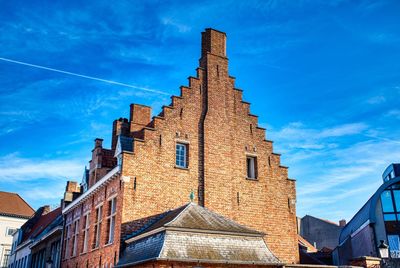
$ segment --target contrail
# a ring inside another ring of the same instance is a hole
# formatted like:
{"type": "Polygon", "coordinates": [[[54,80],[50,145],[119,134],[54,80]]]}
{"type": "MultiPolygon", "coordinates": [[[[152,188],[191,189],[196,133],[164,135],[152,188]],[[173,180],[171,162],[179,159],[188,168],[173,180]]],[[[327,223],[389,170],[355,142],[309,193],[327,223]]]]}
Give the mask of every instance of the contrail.
{"type": "Polygon", "coordinates": [[[93,80],[121,86],[132,88],[144,91],[160,94],[167,95],[171,95],[169,94],[159,90],[148,88],[131,85],[119,82],[99,78],[80,74],[75,73],[61,70],[47,67],[28,63],[14,60],[0,57],[0,60],[13,63],[27,66],[46,70],[60,73],[79,77],[93,80]]]}

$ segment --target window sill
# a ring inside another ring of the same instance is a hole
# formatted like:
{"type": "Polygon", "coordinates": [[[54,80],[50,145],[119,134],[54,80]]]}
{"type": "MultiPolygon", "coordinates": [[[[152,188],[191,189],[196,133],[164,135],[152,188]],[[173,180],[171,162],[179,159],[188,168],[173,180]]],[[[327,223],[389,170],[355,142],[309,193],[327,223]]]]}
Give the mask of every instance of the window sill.
{"type": "Polygon", "coordinates": [[[114,245],[113,243],[115,242],[111,242],[106,244],[102,247],[108,247],[114,245]]]}
{"type": "Polygon", "coordinates": [[[98,250],[100,247],[98,246],[92,249],[91,248],[91,252],[98,250]]]}
{"type": "Polygon", "coordinates": [[[258,181],[258,178],[252,178],[246,177],[246,180],[253,181],[258,181]]]}
{"type": "Polygon", "coordinates": [[[86,251],[79,254],[79,256],[80,256],[84,255],[88,253],[88,251],[86,251]]]}
{"type": "Polygon", "coordinates": [[[188,172],[189,168],[187,167],[182,167],[175,165],[174,168],[183,170],[187,170],[188,172]]]}

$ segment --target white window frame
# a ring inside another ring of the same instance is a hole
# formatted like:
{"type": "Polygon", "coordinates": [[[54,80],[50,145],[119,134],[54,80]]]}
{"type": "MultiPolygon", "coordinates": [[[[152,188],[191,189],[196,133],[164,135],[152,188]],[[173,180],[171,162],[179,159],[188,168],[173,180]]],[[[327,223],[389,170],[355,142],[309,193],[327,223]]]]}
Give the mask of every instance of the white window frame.
{"type": "Polygon", "coordinates": [[[188,144],[186,143],[181,142],[177,142],[175,148],[175,165],[180,168],[188,168],[188,144]],[[183,159],[181,159],[182,157],[180,153],[182,152],[183,150],[183,159]],[[180,148],[182,149],[177,149],[180,148]]]}
{"type": "Polygon", "coordinates": [[[88,251],[89,232],[90,226],[90,213],[88,213],[83,216],[85,221],[85,223],[83,227],[83,242],[82,253],[84,253],[88,251]]]}
{"type": "Polygon", "coordinates": [[[256,160],[257,162],[257,156],[250,155],[246,155],[246,175],[248,179],[251,179],[256,180],[258,175],[257,169],[257,165],[256,160]],[[250,162],[249,160],[250,158],[250,162]]]}
{"type": "Polygon", "coordinates": [[[116,209],[117,203],[117,199],[118,198],[114,197],[110,199],[109,200],[109,214],[107,217],[107,222],[109,223],[108,238],[108,242],[106,243],[110,244],[114,242],[114,236],[115,222],[117,211],[117,207],[116,209]]]}
{"type": "Polygon", "coordinates": [[[95,228],[93,249],[100,247],[101,231],[102,220],[103,212],[103,206],[102,204],[97,207],[96,208],[96,214],[95,228]]]}
{"type": "Polygon", "coordinates": [[[66,240],[65,245],[65,252],[64,257],[66,260],[69,256],[70,258],[69,254],[69,250],[70,246],[69,241],[70,243],[70,236],[71,224],[68,224],[66,227],[66,235],[65,242],[66,240]]]}
{"type": "Polygon", "coordinates": [[[79,233],[79,218],[73,222],[74,230],[73,237],[73,241],[72,256],[76,256],[77,254],[78,243],[79,233]]]}

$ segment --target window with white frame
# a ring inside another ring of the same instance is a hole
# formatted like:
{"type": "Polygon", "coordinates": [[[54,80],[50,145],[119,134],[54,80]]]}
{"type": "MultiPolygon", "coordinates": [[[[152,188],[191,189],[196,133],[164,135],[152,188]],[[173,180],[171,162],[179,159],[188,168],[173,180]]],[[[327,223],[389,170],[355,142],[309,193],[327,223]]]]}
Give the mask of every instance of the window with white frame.
{"type": "Polygon", "coordinates": [[[65,237],[64,239],[65,249],[64,254],[64,258],[68,258],[69,256],[69,250],[70,246],[69,244],[70,240],[70,236],[71,226],[69,223],[66,227],[65,237]]]}
{"type": "Polygon", "coordinates": [[[6,230],[6,235],[8,236],[12,236],[14,232],[18,230],[19,229],[15,228],[7,227],[6,230]]]}
{"type": "Polygon", "coordinates": [[[88,213],[84,216],[83,221],[84,219],[83,228],[83,240],[82,253],[87,252],[88,248],[89,229],[90,227],[90,213],[88,213]]]}
{"type": "Polygon", "coordinates": [[[94,239],[93,248],[95,248],[99,247],[100,243],[100,239],[102,220],[102,210],[103,206],[102,205],[98,207],[97,206],[96,211],[94,229],[94,239]]]}
{"type": "Polygon", "coordinates": [[[79,231],[79,219],[77,220],[75,220],[73,224],[74,226],[74,231],[72,241],[73,239],[72,245],[73,247],[72,252],[72,256],[76,256],[77,252],[78,239],[79,231]]]}
{"type": "Polygon", "coordinates": [[[257,158],[254,156],[248,156],[246,157],[247,173],[247,178],[252,179],[257,179],[257,158]]]}
{"type": "Polygon", "coordinates": [[[116,209],[116,197],[115,197],[110,200],[109,199],[108,206],[107,222],[108,232],[108,244],[113,243],[114,241],[114,231],[115,227],[116,209]]]}
{"type": "Polygon", "coordinates": [[[188,167],[188,145],[183,143],[177,143],[176,146],[176,165],[177,167],[186,168],[188,167]]]}

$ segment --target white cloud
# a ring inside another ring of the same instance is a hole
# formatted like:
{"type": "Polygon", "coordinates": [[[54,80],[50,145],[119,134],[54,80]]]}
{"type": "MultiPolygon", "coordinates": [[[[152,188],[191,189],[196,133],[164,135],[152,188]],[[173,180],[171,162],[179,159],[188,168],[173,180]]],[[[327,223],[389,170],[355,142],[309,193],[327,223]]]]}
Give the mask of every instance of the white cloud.
{"type": "Polygon", "coordinates": [[[0,157],[0,180],[3,182],[32,181],[41,179],[54,180],[62,179],[79,180],[83,173],[84,164],[79,160],[72,160],[68,159],[64,160],[31,159],[19,157],[18,154],[11,154],[0,157]]]}
{"type": "Polygon", "coordinates": [[[375,96],[373,97],[368,99],[367,102],[367,103],[372,104],[377,104],[384,103],[386,100],[387,99],[383,96],[375,96]]]}
{"type": "Polygon", "coordinates": [[[398,119],[400,119],[400,110],[398,109],[395,109],[391,110],[385,114],[386,116],[390,117],[394,117],[398,119]]]}

